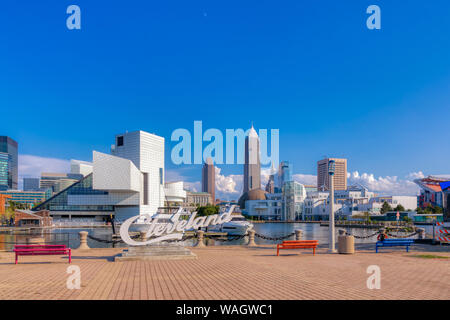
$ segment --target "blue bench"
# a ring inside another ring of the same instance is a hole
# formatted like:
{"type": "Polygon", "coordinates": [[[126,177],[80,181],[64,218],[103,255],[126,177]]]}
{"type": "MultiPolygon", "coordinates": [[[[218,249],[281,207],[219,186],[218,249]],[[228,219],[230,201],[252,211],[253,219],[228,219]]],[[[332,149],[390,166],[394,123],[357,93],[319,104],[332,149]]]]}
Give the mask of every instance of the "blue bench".
{"type": "Polygon", "coordinates": [[[378,253],[378,248],[381,247],[388,247],[401,246],[405,246],[406,248],[406,252],[409,252],[409,246],[414,243],[414,239],[386,239],[383,241],[378,241],[376,244],[376,253],[378,253]]]}

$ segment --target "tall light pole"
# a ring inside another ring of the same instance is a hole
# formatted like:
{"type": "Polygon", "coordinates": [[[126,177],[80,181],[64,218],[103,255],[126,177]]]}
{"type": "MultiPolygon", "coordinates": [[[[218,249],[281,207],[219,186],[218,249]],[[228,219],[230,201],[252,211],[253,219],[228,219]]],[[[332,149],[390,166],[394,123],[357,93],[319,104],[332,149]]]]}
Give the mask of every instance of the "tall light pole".
{"type": "Polygon", "coordinates": [[[335,231],[334,210],[334,181],[335,165],[335,161],[333,160],[329,160],[328,165],[328,171],[330,182],[330,192],[329,199],[330,203],[329,224],[329,251],[330,253],[334,253],[336,252],[335,245],[335,231]]]}

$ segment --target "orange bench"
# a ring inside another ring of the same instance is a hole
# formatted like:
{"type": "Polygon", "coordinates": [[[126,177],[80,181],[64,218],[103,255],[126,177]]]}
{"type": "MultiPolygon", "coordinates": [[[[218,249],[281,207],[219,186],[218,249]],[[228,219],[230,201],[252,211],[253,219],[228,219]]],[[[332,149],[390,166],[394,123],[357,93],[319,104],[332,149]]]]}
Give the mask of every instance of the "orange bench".
{"type": "Polygon", "coordinates": [[[313,255],[315,255],[315,250],[318,244],[318,240],[291,240],[287,241],[283,241],[281,244],[277,244],[277,256],[279,256],[279,250],[284,249],[313,249],[313,255]]]}

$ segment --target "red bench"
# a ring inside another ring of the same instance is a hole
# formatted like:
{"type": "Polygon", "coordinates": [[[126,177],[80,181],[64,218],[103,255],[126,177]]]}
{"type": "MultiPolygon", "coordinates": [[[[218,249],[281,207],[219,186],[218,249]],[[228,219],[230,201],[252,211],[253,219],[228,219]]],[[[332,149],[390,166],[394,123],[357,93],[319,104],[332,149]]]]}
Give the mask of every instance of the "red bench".
{"type": "Polygon", "coordinates": [[[69,263],[71,263],[71,248],[68,248],[64,245],[16,245],[13,250],[15,253],[15,264],[19,263],[18,262],[18,256],[39,255],[69,255],[69,263]]]}
{"type": "Polygon", "coordinates": [[[315,255],[315,250],[318,244],[318,240],[291,240],[287,241],[283,241],[281,244],[277,244],[277,256],[279,256],[279,250],[284,249],[313,249],[313,255],[315,255]]]}

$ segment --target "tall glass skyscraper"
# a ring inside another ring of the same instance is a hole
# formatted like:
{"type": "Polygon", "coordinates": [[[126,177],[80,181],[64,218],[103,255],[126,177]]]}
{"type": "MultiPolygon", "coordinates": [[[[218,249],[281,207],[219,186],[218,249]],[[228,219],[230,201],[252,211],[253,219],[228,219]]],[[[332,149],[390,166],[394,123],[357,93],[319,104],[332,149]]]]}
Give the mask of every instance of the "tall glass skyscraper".
{"type": "Polygon", "coordinates": [[[282,188],[285,182],[289,182],[293,181],[292,166],[292,164],[287,161],[282,161],[279,166],[279,187],[282,188]]]}
{"type": "Polygon", "coordinates": [[[18,189],[18,146],[17,142],[10,138],[6,136],[0,136],[0,190],[7,190],[11,189],[16,190],[18,189]]]}

